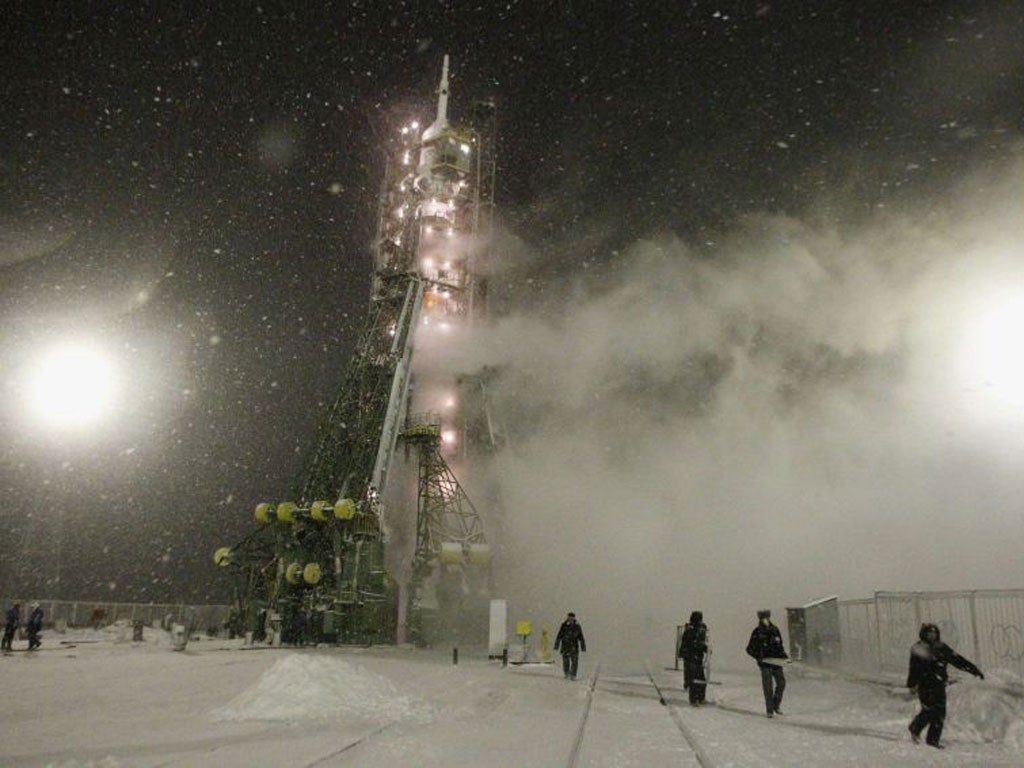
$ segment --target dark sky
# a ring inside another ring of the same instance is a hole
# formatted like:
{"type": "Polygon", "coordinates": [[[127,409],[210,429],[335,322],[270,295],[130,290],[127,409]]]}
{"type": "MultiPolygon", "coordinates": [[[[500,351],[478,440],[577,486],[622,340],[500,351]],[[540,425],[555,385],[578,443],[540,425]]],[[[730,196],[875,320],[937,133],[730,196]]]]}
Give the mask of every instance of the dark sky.
{"type": "Polygon", "coordinates": [[[671,232],[702,249],[744,213],[765,212],[819,217],[845,227],[889,204],[926,205],[969,172],[1001,166],[1019,148],[1024,114],[1024,11],[1018,2],[515,2],[226,3],[16,4],[5,12],[0,109],[0,357],[3,367],[5,444],[0,455],[0,591],[129,600],[222,598],[209,554],[249,531],[254,503],[281,497],[300,465],[322,403],[337,386],[366,301],[375,206],[386,140],[406,119],[428,116],[443,53],[452,54],[452,112],[476,96],[497,99],[500,123],[498,201],[504,226],[542,257],[532,267],[551,296],[581,267],[604,263],[617,248],[655,232],[671,232]],[[69,331],[91,334],[122,351],[132,374],[119,424],[92,438],[41,433],[19,421],[17,368],[33,350],[69,331]],[[61,538],[62,585],[54,584],[56,539],[61,538]]]}

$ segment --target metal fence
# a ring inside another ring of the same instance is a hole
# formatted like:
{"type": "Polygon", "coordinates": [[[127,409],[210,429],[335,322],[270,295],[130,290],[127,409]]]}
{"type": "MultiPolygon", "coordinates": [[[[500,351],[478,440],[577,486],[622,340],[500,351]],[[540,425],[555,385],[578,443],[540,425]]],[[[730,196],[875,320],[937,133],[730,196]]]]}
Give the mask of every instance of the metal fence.
{"type": "MultiPolygon", "coordinates": [[[[44,627],[90,627],[99,628],[123,621],[130,623],[140,622],[149,626],[178,623],[188,626],[199,632],[218,630],[225,625],[230,609],[228,605],[189,605],[183,604],[125,603],[94,601],[37,600],[44,612],[44,627]]],[[[27,607],[34,600],[17,598],[22,606],[22,619],[27,618],[27,607]]],[[[15,598],[3,599],[2,605],[6,607],[14,604],[15,598]]]]}
{"type": "Polygon", "coordinates": [[[979,590],[948,592],[878,592],[870,599],[839,601],[839,614],[842,667],[851,671],[893,673],[906,673],[910,646],[917,641],[921,623],[934,623],[939,627],[943,641],[986,670],[1004,670],[1024,679],[1024,590],[979,590]]]}

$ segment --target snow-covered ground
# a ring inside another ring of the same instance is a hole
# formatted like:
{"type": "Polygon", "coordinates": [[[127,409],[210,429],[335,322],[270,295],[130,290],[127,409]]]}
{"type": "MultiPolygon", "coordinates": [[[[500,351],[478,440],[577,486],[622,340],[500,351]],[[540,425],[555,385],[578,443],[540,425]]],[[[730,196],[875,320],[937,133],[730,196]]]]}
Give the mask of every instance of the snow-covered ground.
{"type": "Polygon", "coordinates": [[[670,706],[662,706],[639,661],[634,670],[601,668],[592,694],[596,657],[586,654],[580,681],[568,682],[550,664],[502,668],[497,663],[465,656],[453,667],[449,653],[400,648],[243,649],[235,643],[217,640],[192,641],[185,652],[173,652],[165,635],[147,630],[147,642],[134,644],[115,632],[46,633],[40,653],[17,652],[0,659],[0,765],[120,768],[124,766],[417,766],[568,766],[578,744],[577,766],[1018,766],[1024,764],[1024,702],[987,682],[963,681],[951,687],[945,751],[910,744],[905,727],[917,706],[901,689],[853,682],[791,668],[782,718],[764,718],[759,677],[754,668],[721,674],[708,696],[716,705],[695,710],[686,704],[679,673],[649,665],[670,706]]]}

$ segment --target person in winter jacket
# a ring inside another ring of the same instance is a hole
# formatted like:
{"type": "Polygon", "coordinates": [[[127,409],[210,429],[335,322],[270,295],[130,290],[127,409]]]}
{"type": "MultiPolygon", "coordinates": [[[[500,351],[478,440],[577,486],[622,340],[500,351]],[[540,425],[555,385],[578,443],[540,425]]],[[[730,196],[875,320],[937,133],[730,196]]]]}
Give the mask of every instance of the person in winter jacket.
{"type": "Polygon", "coordinates": [[[786,684],[785,676],[780,662],[789,658],[784,649],[781,631],[771,622],[769,610],[757,611],[758,623],[752,633],[745,652],[756,660],[761,671],[767,716],[771,718],[776,714],[782,714],[780,708],[786,684]]]}
{"type": "Polygon", "coordinates": [[[31,603],[31,611],[26,626],[29,642],[28,650],[31,651],[40,647],[41,643],[40,634],[42,629],[43,619],[43,611],[38,602],[31,603]]]}
{"type": "Polygon", "coordinates": [[[926,743],[942,750],[940,743],[946,712],[947,665],[952,665],[984,680],[984,674],[974,664],[956,653],[947,645],[940,640],[940,632],[937,624],[923,623],[919,632],[919,641],[912,646],[910,656],[907,687],[918,694],[921,710],[908,726],[913,742],[918,743],[923,729],[927,726],[926,743]]]}
{"type": "Polygon", "coordinates": [[[20,621],[20,602],[15,602],[12,606],[7,609],[5,613],[5,624],[3,636],[0,642],[0,650],[5,651],[11,651],[13,638],[20,621]]]}
{"type": "Polygon", "coordinates": [[[678,656],[683,659],[684,667],[684,686],[688,691],[690,705],[698,706],[704,703],[707,684],[704,669],[705,657],[708,650],[708,629],[703,620],[703,615],[701,611],[693,611],[684,629],[680,642],[678,656]]]}
{"type": "Polygon", "coordinates": [[[563,671],[566,679],[575,680],[577,675],[579,656],[580,651],[586,652],[586,644],[582,629],[573,612],[569,612],[566,619],[561,625],[555,639],[554,650],[561,651],[563,662],[563,671]]]}

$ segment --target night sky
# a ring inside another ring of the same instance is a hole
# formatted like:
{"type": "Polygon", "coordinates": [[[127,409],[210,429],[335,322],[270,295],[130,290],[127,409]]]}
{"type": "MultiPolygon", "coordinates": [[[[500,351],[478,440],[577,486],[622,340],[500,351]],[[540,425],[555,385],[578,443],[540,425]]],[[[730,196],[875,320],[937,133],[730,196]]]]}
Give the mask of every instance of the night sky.
{"type": "Polygon", "coordinates": [[[712,259],[720,234],[746,213],[797,214],[843,230],[890,206],[927,207],[968,174],[998,168],[1019,156],[1024,119],[1024,10],[1018,2],[509,2],[233,3],[14,4],[6,10],[0,96],[0,379],[4,394],[0,459],[0,593],[125,600],[222,600],[228,590],[212,566],[211,551],[249,532],[255,502],[282,497],[301,464],[321,407],[339,382],[367,301],[377,195],[388,138],[408,119],[429,117],[443,53],[452,54],[452,112],[476,97],[494,97],[499,107],[499,209],[503,229],[539,257],[495,287],[513,297],[528,274],[552,302],[580,270],[601,270],[623,246],[656,233],[671,233],[712,259]],[[42,431],[22,418],[20,369],[36,350],[71,333],[101,339],[131,372],[116,420],[90,433],[42,431]],[[58,539],[62,578],[55,582],[58,539]]]}

